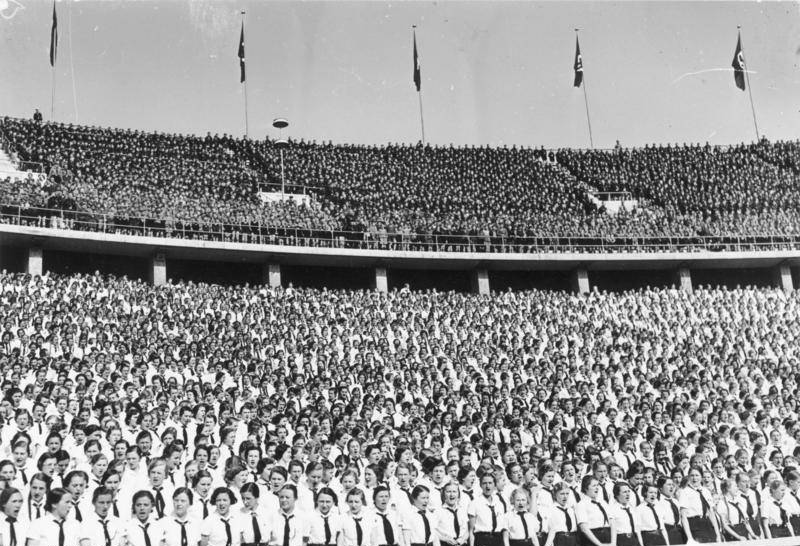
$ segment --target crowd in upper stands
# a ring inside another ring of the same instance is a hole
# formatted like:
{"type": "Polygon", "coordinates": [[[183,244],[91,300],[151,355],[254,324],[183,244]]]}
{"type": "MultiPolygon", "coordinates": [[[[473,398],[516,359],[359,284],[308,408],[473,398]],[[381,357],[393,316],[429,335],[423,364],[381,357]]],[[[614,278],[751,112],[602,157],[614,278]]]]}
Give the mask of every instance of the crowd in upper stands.
{"type": "MultiPolygon", "coordinates": [[[[4,117],[0,131],[21,161],[41,163],[51,175],[48,186],[37,194],[36,206],[57,206],[118,220],[149,219],[180,225],[229,226],[236,224],[313,231],[350,231],[371,234],[421,234],[503,238],[574,237],[596,238],[800,235],[800,143],[763,141],[726,148],[706,146],[649,146],[631,149],[547,151],[543,149],[404,145],[365,146],[290,142],[282,162],[274,141],[236,138],[226,135],[188,136],[48,123],[4,117]],[[612,215],[590,196],[591,192],[628,192],[638,203],[634,210],[612,215]],[[258,197],[261,190],[275,191],[285,182],[291,190],[308,192],[313,197],[303,204],[290,201],[264,202],[258,197]]],[[[0,186],[2,201],[16,203],[15,189],[0,186]]]]}
{"type": "Polygon", "coordinates": [[[0,273],[0,371],[3,375],[0,409],[0,543],[39,546],[253,546],[573,546],[577,544],[655,545],[800,535],[800,423],[798,413],[800,294],[764,289],[645,290],[621,293],[511,292],[486,296],[402,290],[385,293],[176,283],[155,287],[129,279],[86,275],[34,277],[0,273]]]}

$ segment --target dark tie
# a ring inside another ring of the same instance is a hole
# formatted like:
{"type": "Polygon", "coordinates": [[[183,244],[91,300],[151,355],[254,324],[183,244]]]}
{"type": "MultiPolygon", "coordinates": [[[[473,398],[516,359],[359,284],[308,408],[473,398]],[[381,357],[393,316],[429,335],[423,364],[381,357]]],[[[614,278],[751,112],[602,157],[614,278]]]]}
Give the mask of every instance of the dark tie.
{"type": "Polygon", "coordinates": [[[747,514],[748,518],[753,518],[754,514],[754,512],[753,507],[749,498],[749,495],[744,494],[740,495],[745,498],[747,506],[747,514]]]}
{"type": "Polygon", "coordinates": [[[519,512],[518,514],[520,518],[523,527],[524,533],[524,539],[527,540],[529,539],[529,531],[525,516],[525,512],[519,512]]]}
{"type": "Polygon", "coordinates": [[[424,510],[419,510],[418,512],[422,518],[424,527],[424,534],[425,538],[424,543],[426,544],[430,542],[431,530],[430,523],[424,510]]]}
{"type": "Polygon", "coordinates": [[[672,499],[668,499],[673,515],[674,521],[674,525],[680,525],[680,518],[679,511],[672,499]]]}
{"type": "Polygon", "coordinates": [[[290,525],[289,521],[292,516],[283,515],[284,520],[283,543],[282,541],[283,546],[289,546],[290,530],[290,525]]]}
{"type": "Polygon", "coordinates": [[[413,499],[411,493],[411,491],[407,489],[401,489],[407,496],[410,503],[413,503],[413,499]]]}
{"type": "MultiPolygon", "coordinates": [[[[119,512],[116,499],[112,501],[113,513],[113,514],[115,517],[119,517],[119,512]]],[[[38,505],[37,507],[37,514],[38,512],[38,505]]]]}
{"type": "Polygon", "coordinates": [[[200,499],[203,505],[203,519],[207,518],[209,514],[208,507],[208,501],[205,499],[200,499]]]}
{"type": "Polygon", "coordinates": [[[147,546],[152,546],[148,531],[149,523],[145,523],[141,528],[143,532],[145,544],[147,546]]]}
{"type": "Polygon", "coordinates": [[[631,512],[629,508],[628,507],[624,507],[624,509],[627,514],[629,521],[631,529],[630,533],[634,533],[635,529],[633,517],[631,512]]]}
{"type": "Polygon", "coordinates": [[[383,529],[387,546],[388,545],[391,546],[395,544],[394,534],[393,529],[391,523],[388,518],[387,514],[383,513],[379,513],[379,515],[382,519],[383,529]]]}
{"type": "Polygon", "coordinates": [[[607,503],[609,501],[608,494],[608,493],[604,485],[601,484],[600,488],[602,492],[604,501],[605,502],[607,503]]]}
{"type": "Polygon", "coordinates": [[[36,518],[40,518],[41,516],[41,504],[35,503],[34,502],[34,506],[36,511],[36,518]]]}
{"type": "Polygon", "coordinates": [[[252,523],[254,539],[253,542],[257,543],[261,543],[261,536],[260,527],[255,513],[252,513],[252,523]]]}
{"type": "Polygon", "coordinates": [[[8,517],[7,516],[6,520],[9,524],[10,532],[10,546],[17,546],[17,541],[15,528],[14,523],[16,522],[16,518],[8,517]]]}
{"type": "Polygon", "coordinates": [[[448,508],[448,510],[452,513],[453,517],[454,535],[454,536],[457,540],[460,535],[460,526],[457,513],[457,510],[452,509],[448,508]]]}
{"type": "Polygon", "coordinates": [[[220,520],[224,523],[226,535],[226,545],[224,546],[231,546],[232,542],[232,536],[230,524],[229,519],[220,518],[222,519],[220,520]]]}
{"type": "Polygon", "coordinates": [[[699,494],[702,506],[702,517],[707,517],[710,507],[708,502],[702,492],[703,491],[697,490],[698,494],[699,494]]]}
{"type": "Polygon", "coordinates": [[[169,478],[173,486],[175,485],[174,472],[175,471],[171,471],[170,473],[169,471],[169,478]]]}
{"type": "Polygon", "coordinates": [[[181,526],[181,546],[188,546],[188,539],[187,534],[186,527],[185,527],[188,522],[184,521],[184,522],[178,520],[174,520],[181,526]]]}
{"type": "Polygon", "coordinates": [[[56,523],[58,524],[59,528],[58,542],[58,546],[64,546],[65,541],[64,528],[63,530],[64,521],[62,520],[57,520],[56,523]]]}
{"type": "Polygon", "coordinates": [[[736,510],[738,514],[740,519],[739,523],[745,522],[747,520],[746,519],[741,509],[738,504],[739,503],[733,503],[729,501],[729,505],[733,505],[736,510]]]}
{"type": "Polygon", "coordinates": [[[99,521],[103,528],[104,538],[105,542],[105,546],[111,546],[111,538],[108,531],[108,523],[107,521],[103,519],[99,519],[99,521]]]}
{"type": "Polygon", "coordinates": [[[26,485],[28,484],[28,479],[24,469],[20,469],[20,471],[22,479],[23,484],[26,485]]]}
{"type": "Polygon", "coordinates": [[[165,501],[162,493],[162,487],[158,487],[153,489],[156,491],[155,500],[155,505],[159,519],[164,516],[165,505],[165,501]]]}
{"type": "Polygon", "coordinates": [[[660,529],[661,528],[661,524],[653,504],[648,503],[648,505],[654,517],[656,525],[656,530],[660,529]]]}
{"type": "Polygon", "coordinates": [[[362,546],[363,540],[363,530],[360,523],[361,519],[362,518],[353,517],[354,522],[355,522],[357,542],[357,546],[362,546]]]}
{"type": "Polygon", "coordinates": [[[787,512],[786,511],[778,501],[775,501],[775,505],[779,508],[780,512],[781,524],[785,526],[787,524],[788,520],[787,512]]]}
{"type": "Polygon", "coordinates": [[[600,503],[596,501],[592,501],[592,503],[596,505],[597,507],[601,512],[603,516],[604,521],[604,525],[606,525],[609,523],[606,511],[600,503]]]}
{"type": "Polygon", "coordinates": [[[185,426],[184,425],[182,433],[184,445],[185,446],[188,448],[188,436],[187,427],[185,426]]]}
{"type": "Polygon", "coordinates": [[[569,514],[567,509],[559,506],[558,508],[563,512],[567,529],[567,532],[572,532],[572,520],[569,514]]]}
{"type": "Polygon", "coordinates": [[[330,545],[332,536],[331,530],[329,522],[328,516],[323,516],[324,526],[325,542],[325,546],[330,545]]]}
{"type": "Polygon", "coordinates": [[[75,517],[78,522],[82,522],[82,515],[78,506],[78,502],[74,502],[73,504],[75,511],[75,517]]]}
{"type": "Polygon", "coordinates": [[[491,512],[492,530],[493,534],[496,530],[497,524],[497,515],[494,506],[489,505],[489,508],[491,512]]]}

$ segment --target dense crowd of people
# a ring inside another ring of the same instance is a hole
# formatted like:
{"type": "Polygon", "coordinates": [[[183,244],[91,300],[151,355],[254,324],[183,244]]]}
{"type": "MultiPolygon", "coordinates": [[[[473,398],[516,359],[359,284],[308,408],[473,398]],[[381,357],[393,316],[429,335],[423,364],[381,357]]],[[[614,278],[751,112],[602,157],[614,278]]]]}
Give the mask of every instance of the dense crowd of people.
{"type": "MultiPolygon", "coordinates": [[[[42,164],[52,176],[38,203],[73,210],[122,226],[153,222],[190,228],[189,232],[246,233],[269,228],[313,232],[337,231],[364,234],[359,238],[378,242],[382,238],[411,239],[428,244],[428,237],[500,238],[506,240],[555,237],[609,240],[628,237],[682,237],[795,236],[800,234],[800,145],[796,142],[767,142],[723,148],[707,146],[649,146],[636,149],[547,151],[543,149],[404,145],[364,146],[294,141],[285,149],[283,164],[275,142],[207,134],[203,137],[80,126],[3,118],[0,130],[20,161],[42,164]],[[639,201],[636,210],[612,216],[588,197],[594,191],[628,192],[639,201]],[[261,201],[259,190],[277,191],[285,180],[289,191],[302,191],[314,197],[306,204],[261,201]]],[[[306,241],[338,238],[325,233],[277,239],[306,241]]],[[[532,246],[523,240],[502,250],[525,251],[532,246]]],[[[0,186],[0,201],[14,203],[14,194],[0,186]]]]}
{"type": "Polygon", "coordinates": [[[157,287],[129,279],[91,275],[33,277],[0,273],[0,367],[4,375],[0,408],[0,544],[40,546],[550,546],[597,545],[646,546],[800,536],[800,422],[798,416],[800,293],[756,288],[679,290],[661,289],[580,295],[553,291],[498,292],[489,296],[400,290],[389,293],[175,283],[157,287]]]}

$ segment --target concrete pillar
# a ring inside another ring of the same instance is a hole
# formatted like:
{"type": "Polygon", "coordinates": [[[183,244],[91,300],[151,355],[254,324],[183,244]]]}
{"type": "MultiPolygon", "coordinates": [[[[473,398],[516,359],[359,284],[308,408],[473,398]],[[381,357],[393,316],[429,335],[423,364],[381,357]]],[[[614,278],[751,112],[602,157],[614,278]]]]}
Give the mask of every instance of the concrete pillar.
{"type": "Polygon", "coordinates": [[[272,288],[277,288],[282,286],[281,268],[279,264],[264,264],[263,269],[263,276],[264,284],[268,284],[272,288]]]}
{"type": "Polygon", "coordinates": [[[781,288],[787,293],[793,291],[793,282],[791,268],[788,263],[781,263],[773,269],[773,283],[776,288],[781,288]]]}
{"type": "Polygon", "coordinates": [[[379,267],[375,269],[375,280],[374,287],[376,291],[384,293],[388,291],[388,284],[387,269],[384,267],[379,267]]]}
{"type": "Polygon", "coordinates": [[[572,285],[573,291],[583,294],[590,293],[590,286],[588,274],[588,269],[580,267],[572,272],[572,285]]]}
{"type": "Polygon", "coordinates": [[[675,283],[681,290],[689,293],[693,293],[693,284],[690,270],[688,266],[680,266],[675,273],[675,283]]]}
{"type": "Polygon", "coordinates": [[[471,278],[472,292],[477,294],[484,295],[490,294],[490,282],[488,270],[484,269],[479,269],[471,272],[471,278]]]}
{"type": "Polygon", "coordinates": [[[151,259],[151,263],[150,280],[154,286],[161,286],[167,284],[167,270],[165,254],[162,252],[156,252],[151,259]]]}
{"type": "Polygon", "coordinates": [[[28,252],[27,273],[32,276],[41,276],[43,273],[43,252],[41,247],[30,247],[28,252]]]}

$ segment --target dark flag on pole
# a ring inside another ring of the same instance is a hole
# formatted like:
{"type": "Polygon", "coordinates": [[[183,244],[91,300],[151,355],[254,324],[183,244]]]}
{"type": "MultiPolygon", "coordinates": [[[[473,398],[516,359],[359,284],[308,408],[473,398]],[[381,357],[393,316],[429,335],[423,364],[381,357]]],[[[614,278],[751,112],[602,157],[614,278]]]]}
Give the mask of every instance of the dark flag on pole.
{"type": "Polygon", "coordinates": [[[741,36],[739,35],[732,64],[734,71],[735,86],[744,91],[746,89],[745,82],[745,63],[741,43],[741,36]]]}
{"type": "Polygon", "coordinates": [[[55,66],[57,55],[58,40],[57,17],[55,4],[55,0],[53,4],[52,25],[51,30],[50,53],[49,52],[51,68],[55,66]]]}
{"type": "Polygon", "coordinates": [[[576,35],[576,48],[574,62],[574,87],[580,87],[582,83],[583,79],[583,69],[582,58],[578,38],[576,35]]]}
{"type": "Polygon", "coordinates": [[[415,84],[417,92],[420,92],[421,88],[421,73],[418,54],[416,40],[415,32],[414,31],[413,44],[413,80],[415,84]]]}
{"type": "Polygon", "coordinates": [[[242,23],[239,46],[238,51],[238,55],[240,66],[240,83],[244,83],[246,78],[245,67],[245,53],[244,30],[244,23],[242,23]]]}

